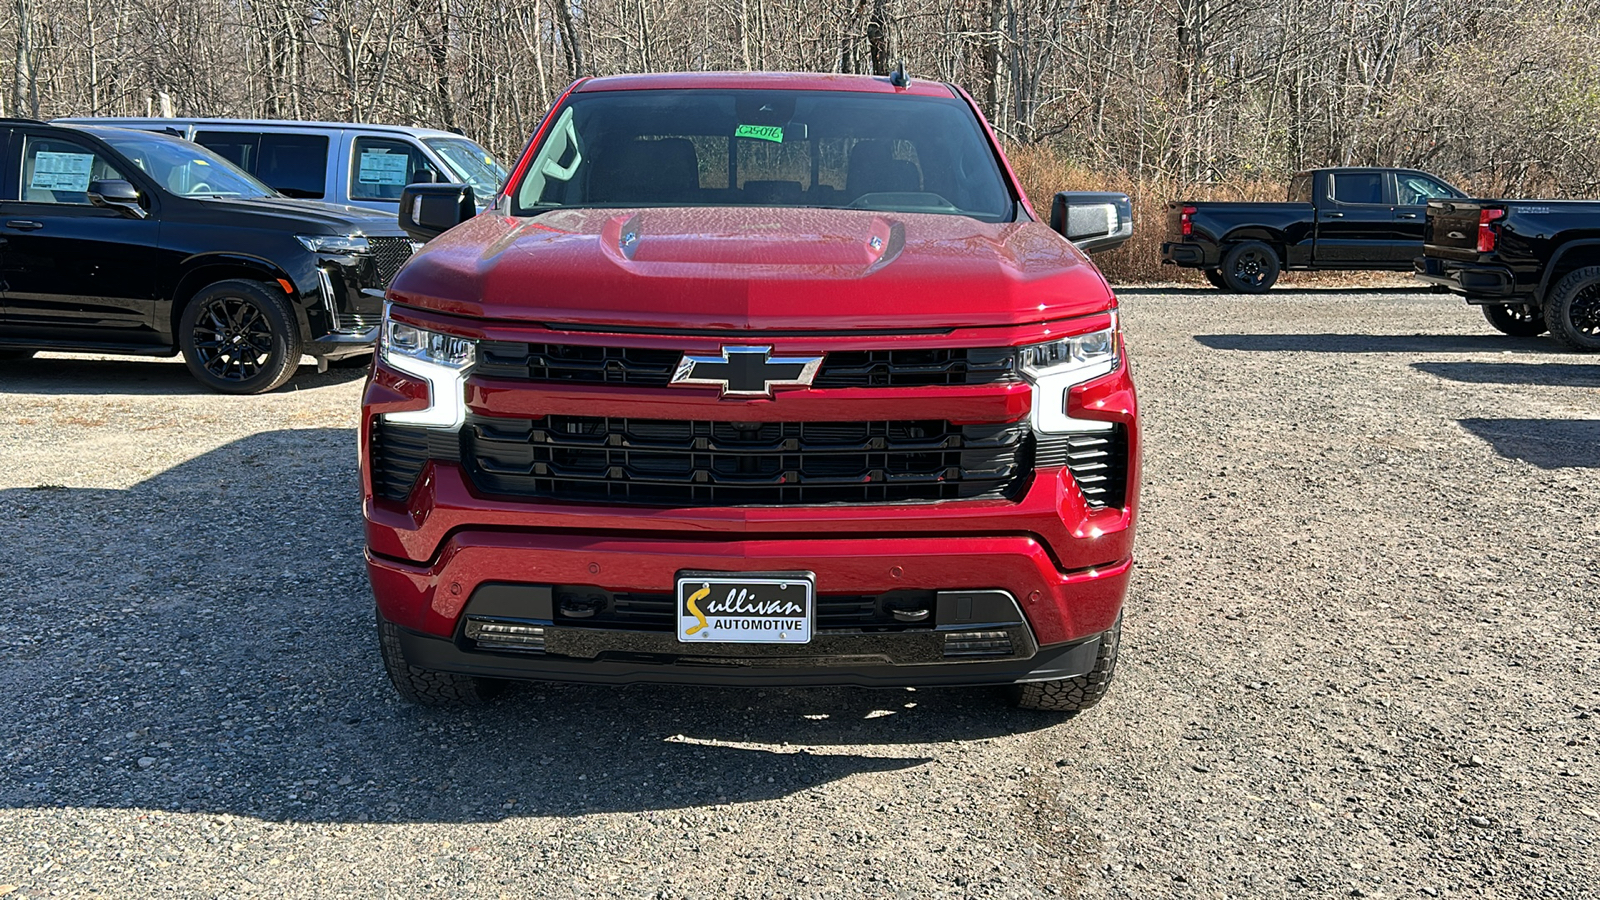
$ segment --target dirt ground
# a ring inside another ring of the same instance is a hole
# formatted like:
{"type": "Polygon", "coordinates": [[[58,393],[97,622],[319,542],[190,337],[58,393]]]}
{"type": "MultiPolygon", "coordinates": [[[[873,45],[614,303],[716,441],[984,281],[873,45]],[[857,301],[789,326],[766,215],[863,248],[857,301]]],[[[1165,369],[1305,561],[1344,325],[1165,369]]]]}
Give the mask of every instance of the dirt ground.
{"type": "Polygon", "coordinates": [[[1106,703],[1072,720],[1008,710],[995,691],[737,690],[524,686],[483,711],[425,711],[399,703],[380,673],[364,574],[354,460],[359,374],[310,370],[275,395],[235,399],[202,392],[179,363],[47,355],[0,369],[0,891],[5,897],[360,897],[1597,897],[1600,868],[1600,359],[1561,352],[1552,340],[1504,338],[1451,297],[1411,292],[1289,289],[1250,299],[1200,289],[1133,289],[1122,296],[1146,423],[1144,509],[1118,679],[1106,703]]]}

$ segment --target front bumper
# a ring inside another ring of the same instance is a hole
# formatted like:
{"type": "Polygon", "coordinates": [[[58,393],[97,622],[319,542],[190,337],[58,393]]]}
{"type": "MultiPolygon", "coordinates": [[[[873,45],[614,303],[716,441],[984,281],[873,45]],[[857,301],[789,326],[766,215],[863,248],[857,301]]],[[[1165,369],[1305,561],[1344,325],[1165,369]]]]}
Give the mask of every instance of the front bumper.
{"type": "Polygon", "coordinates": [[[328,360],[335,360],[372,352],[378,336],[378,326],[372,326],[361,330],[327,334],[307,342],[304,352],[316,358],[328,360]]]}
{"type": "Polygon", "coordinates": [[[1503,303],[1512,300],[1516,294],[1514,276],[1510,269],[1502,266],[1479,264],[1424,256],[1415,258],[1413,266],[1415,276],[1421,281],[1446,287],[1454,293],[1465,295],[1467,302],[1480,304],[1503,303]]]}
{"type": "MultiPolygon", "coordinates": [[[[876,687],[996,685],[1077,677],[1091,672],[1100,647],[1100,637],[1040,650],[1022,658],[978,662],[900,665],[884,664],[876,654],[777,658],[771,657],[689,656],[671,647],[655,653],[633,651],[610,653],[590,659],[547,654],[499,653],[467,650],[458,641],[401,629],[399,639],[407,662],[423,668],[483,677],[602,684],[659,683],[735,687],[783,687],[844,686],[876,687]]],[[[621,642],[638,639],[636,635],[603,632],[621,642]]]]}

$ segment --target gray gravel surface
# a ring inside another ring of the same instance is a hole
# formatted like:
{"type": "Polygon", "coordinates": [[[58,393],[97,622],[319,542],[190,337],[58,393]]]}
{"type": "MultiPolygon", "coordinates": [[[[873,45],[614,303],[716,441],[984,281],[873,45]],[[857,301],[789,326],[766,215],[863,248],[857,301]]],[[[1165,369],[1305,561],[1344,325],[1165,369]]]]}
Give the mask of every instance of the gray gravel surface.
{"type": "Polygon", "coordinates": [[[400,704],[380,674],[362,560],[353,457],[359,375],[309,372],[272,396],[234,399],[200,392],[178,363],[51,355],[0,369],[0,894],[16,897],[148,896],[1089,897],[1594,897],[1600,868],[1600,552],[1600,359],[1561,353],[1551,340],[1503,338],[1451,298],[1420,293],[1287,290],[1248,299],[1201,289],[1123,293],[1148,433],[1140,559],[1116,685],[1105,704],[1073,720],[1008,711],[993,690],[912,691],[521,687],[483,711],[425,711],[400,704]]]}

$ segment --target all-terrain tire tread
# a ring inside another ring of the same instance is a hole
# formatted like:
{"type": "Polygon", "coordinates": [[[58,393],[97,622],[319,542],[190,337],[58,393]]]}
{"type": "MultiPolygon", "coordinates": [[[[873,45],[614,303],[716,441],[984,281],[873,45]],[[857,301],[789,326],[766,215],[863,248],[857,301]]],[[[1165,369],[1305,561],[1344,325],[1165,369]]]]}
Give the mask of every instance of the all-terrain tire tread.
{"type": "Polygon", "coordinates": [[[1576,293],[1600,280],[1600,266],[1590,266],[1573,271],[1563,278],[1549,294],[1543,308],[1545,324],[1552,336],[1571,349],[1586,352],[1600,351],[1600,339],[1571,330],[1569,317],[1564,313],[1576,293]]]}
{"type": "Polygon", "coordinates": [[[1108,692],[1114,676],[1120,643],[1121,616],[1116,624],[1101,636],[1100,644],[1093,667],[1085,675],[1057,680],[1025,683],[1013,686],[1012,697],[1014,705],[1025,709],[1075,714],[1091,708],[1102,700],[1108,692]]]}
{"type": "Polygon", "coordinates": [[[378,624],[380,647],[386,671],[394,687],[403,699],[416,704],[430,707],[477,706],[485,704],[503,689],[504,682],[453,673],[436,671],[417,667],[407,662],[399,639],[399,630],[397,626],[380,618],[378,624]]]}

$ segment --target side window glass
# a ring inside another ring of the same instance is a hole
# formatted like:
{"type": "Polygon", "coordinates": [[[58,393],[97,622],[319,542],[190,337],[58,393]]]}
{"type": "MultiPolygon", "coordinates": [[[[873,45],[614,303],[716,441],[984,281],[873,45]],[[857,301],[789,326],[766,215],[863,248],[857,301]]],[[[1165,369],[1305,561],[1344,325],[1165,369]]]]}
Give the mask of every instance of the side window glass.
{"type": "Polygon", "coordinates": [[[261,135],[257,161],[253,172],[259,179],[287,196],[305,199],[320,199],[325,196],[329,138],[323,135],[265,133],[261,135]]]}
{"type": "Polygon", "coordinates": [[[195,142],[204,146],[248,172],[255,174],[260,140],[260,135],[235,132],[197,131],[195,137],[195,142]]]}
{"type": "Polygon", "coordinates": [[[1341,203],[1380,205],[1384,202],[1383,177],[1381,173],[1342,173],[1333,175],[1333,198],[1341,203]]]}
{"type": "Polygon", "coordinates": [[[421,181],[432,182],[441,180],[438,173],[425,157],[420,149],[405,141],[381,138],[361,137],[354,142],[350,188],[350,199],[398,201],[405,185],[421,181]]]}
{"type": "Polygon", "coordinates": [[[1399,180],[1399,206],[1424,206],[1430,199],[1454,196],[1451,190],[1428,178],[1412,175],[1400,175],[1399,180]]]}
{"type": "Polygon", "coordinates": [[[40,138],[29,135],[24,146],[21,188],[22,202],[89,205],[87,190],[91,182],[101,180],[126,180],[126,176],[111,164],[107,158],[82,145],[57,139],[40,138]]]}

